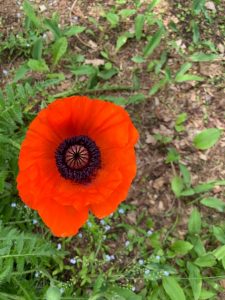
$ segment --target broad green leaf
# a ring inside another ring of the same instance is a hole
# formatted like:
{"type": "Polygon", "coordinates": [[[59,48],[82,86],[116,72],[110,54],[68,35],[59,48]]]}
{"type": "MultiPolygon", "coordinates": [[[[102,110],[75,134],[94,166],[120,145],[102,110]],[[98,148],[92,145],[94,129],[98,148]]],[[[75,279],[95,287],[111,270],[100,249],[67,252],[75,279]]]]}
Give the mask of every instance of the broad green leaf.
{"type": "Polygon", "coordinates": [[[225,245],[224,245],[220,247],[219,247],[213,251],[214,256],[219,260],[223,259],[225,256],[225,245]]]}
{"type": "Polygon", "coordinates": [[[201,228],[201,216],[198,210],[196,209],[198,208],[194,208],[189,219],[188,224],[188,230],[190,234],[200,234],[201,228]]]}
{"type": "Polygon", "coordinates": [[[97,71],[97,70],[94,66],[88,65],[82,65],[78,67],[75,67],[77,68],[71,70],[71,71],[74,75],[79,76],[85,75],[90,76],[94,75],[97,71]]]}
{"type": "Polygon", "coordinates": [[[62,31],[60,29],[56,20],[45,19],[44,22],[45,26],[54,34],[55,39],[60,39],[58,38],[62,37],[62,31]]]}
{"type": "Polygon", "coordinates": [[[135,36],[137,41],[139,41],[141,39],[144,26],[145,18],[146,17],[142,14],[141,14],[137,15],[137,16],[135,20],[135,36]]]}
{"type": "Polygon", "coordinates": [[[49,300],[60,300],[61,298],[61,294],[59,288],[51,286],[52,287],[49,287],[46,293],[46,298],[44,299],[49,300]]]}
{"type": "Polygon", "coordinates": [[[186,241],[180,240],[175,241],[172,245],[171,248],[176,254],[180,255],[184,255],[188,253],[193,247],[194,246],[190,243],[186,241]]]}
{"type": "Polygon", "coordinates": [[[33,71],[40,72],[48,72],[49,70],[49,69],[46,63],[43,59],[40,60],[30,59],[27,64],[29,68],[33,71]]]}
{"type": "Polygon", "coordinates": [[[219,56],[216,54],[206,54],[201,52],[197,52],[195,53],[190,56],[190,60],[194,61],[195,62],[205,62],[214,60],[218,58],[219,56]]]}
{"type": "Polygon", "coordinates": [[[128,103],[138,103],[143,102],[146,98],[146,96],[144,94],[140,93],[133,95],[128,98],[128,103]]]}
{"type": "Polygon", "coordinates": [[[42,38],[38,38],[34,43],[33,45],[32,54],[32,58],[37,60],[41,60],[42,56],[43,43],[43,39],[42,38]]]}
{"type": "Polygon", "coordinates": [[[70,37],[78,34],[83,32],[86,28],[87,27],[81,26],[76,25],[74,26],[73,26],[65,30],[64,34],[68,37],[70,37]]]}
{"type": "Polygon", "coordinates": [[[216,239],[222,243],[223,244],[225,244],[225,230],[218,226],[213,226],[213,234],[216,238],[216,239]]]}
{"type": "Polygon", "coordinates": [[[119,16],[120,14],[122,18],[128,18],[136,13],[136,10],[134,9],[123,9],[119,11],[119,16]]]}
{"type": "Polygon", "coordinates": [[[41,22],[39,18],[37,17],[34,9],[31,5],[29,1],[25,0],[23,3],[23,9],[25,14],[32,23],[39,29],[41,26],[41,22]]]}
{"type": "Polygon", "coordinates": [[[57,39],[52,48],[53,60],[53,64],[56,65],[66,52],[67,51],[68,43],[66,38],[64,37],[60,37],[62,38],[57,39]]]}
{"type": "Polygon", "coordinates": [[[13,82],[16,82],[22,79],[24,79],[25,76],[29,70],[28,66],[25,64],[22,65],[17,69],[14,77],[13,82]]]}
{"type": "Polygon", "coordinates": [[[122,35],[118,37],[116,45],[116,51],[117,51],[127,42],[128,36],[126,35],[122,35]]]}
{"type": "Polygon", "coordinates": [[[110,13],[107,13],[105,17],[106,17],[107,21],[111,24],[112,27],[116,27],[118,25],[119,21],[119,16],[117,14],[109,12],[110,13]]]}
{"type": "Polygon", "coordinates": [[[162,38],[164,32],[164,28],[160,28],[150,39],[147,45],[145,46],[144,51],[144,56],[146,57],[150,56],[158,45],[159,45],[162,38]]]}
{"type": "Polygon", "coordinates": [[[192,264],[193,263],[187,262],[187,267],[189,274],[189,280],[192,290],[194,298],[194,300],[198,300],[200,296],[201,292],[202,284],[202,279],[199,268],[192,264]]]}
{"type": "Polygon", "coordinates": [[[173,191],[176,197],[180,197],[182,191],[184,187],[184,184],[182,178],[178,176],[174,176],[172,179],[171,184],[172,191],[173,191]]]}
{"type": "Polygon", "coordinates": [[[131,60],[136,63],[141,63],[145,62],[145,59],[143,57],[139,56],[134,56],[134,58],[133,56],[131,60]]]}
{"type": "Polygon", "coordinates": [[[209,198],[205,198],[200,201],[201,203],[202,204],[208,207],[213,208],[220,212],[224,212],[225,210],[225,202],[217,198],[213,197],[207,197],[209,198]]]}
{"type": "Polygon", "coordinates": [[[169,147],[168,152],[166,159],[166,163],[177,162],[179,161],[180,157],[179,153],[177,152],[175,148],[170,148],[169,147]]]}
{"type": "Polygon", "coordinates": [[[179,164],[180,172],[181,172],[185,186],[189,188],[191,185],[191,175],[189,171],[186,166],[180,163],[179,164]]]}
{"type": "Polygon", "coordinates": [[[206,254],[197,258],[194,262],[194,263],[200,267],[211,267],[215,265],[216,264],[216,260],[214,256],[215,255],[213,255],[209,253],[207,254],[206,254]]]}
{"type": "Polygon", "coordinates": [[[98,76],[104,80],[108,80],[117,74],[118,74],[118,70],[115,68],[110,68],[112,69],[102,71],[98,73],[98,76]]]}
{"type": "Polygon", "coordinates": [[[179,83],[187,81],[202,81],[205,79],[202,77],[197,75],[187,74],[183,74],[185,75],[176,76],[175,80],[179,83]]]}
{"type": "Polygon", "coordinates": [[[194,142],[193,140],[194,145],[197,149],[204,150],[208,149],[215,145],[216,143],[219,139],[221,135],[221,130],[217,128],[210,128],[204,130],[200,133],[194,137],[194,142]]]}
{"type": "Polygon", "coordinates": [[[174,277],[168,276],[170,277],[164,277],[162,281],[163,285],[163,287],[165,291],[171,300],[186,300],[185,294],[184,294],[183,290],[177,281],[175,277],[174,277]]]}
{"type": "Polygon", "coordinates": [[[195,193],[202,193],[212,190],[215,186],[215,184],[211,182],[207,182],[209,183],[203,183],[196,186],[194,188],[195,193]]]}
{"type": "Polygon", "coordinates": [[[200,300],[207,300],[214,299],[213,297],[217,294],[213,291],[207,290],[206,289],[202,289],[200,297],[200,300]]]}

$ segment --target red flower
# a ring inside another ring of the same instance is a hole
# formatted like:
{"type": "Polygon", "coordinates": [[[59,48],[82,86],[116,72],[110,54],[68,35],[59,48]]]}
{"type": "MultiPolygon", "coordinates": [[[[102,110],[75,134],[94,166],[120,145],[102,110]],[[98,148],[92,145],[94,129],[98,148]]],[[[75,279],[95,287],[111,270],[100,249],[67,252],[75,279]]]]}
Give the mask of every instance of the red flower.
{"type": "Polygon", "coordinates": [[[76,234],[78,230],[87,220],[89,210],[93,212],[98,218],[102,218],[115,211],[117,207],[126,197],[131,183],[136,173],[136,164],[134,146],[138,138],[138,133],[131,121],[128,114],[123,108],[111,103],[99,100],[94,100],[81,96],[76,96],[68,98],[56,100],[40,112],[30,125],[25,138],[22,144],[19,159],[19,173],[17,179],[19,194],[24,202],[33,209],[37,210],[46,225],[50,228],[54,235],[63,237],[76,234]]]}

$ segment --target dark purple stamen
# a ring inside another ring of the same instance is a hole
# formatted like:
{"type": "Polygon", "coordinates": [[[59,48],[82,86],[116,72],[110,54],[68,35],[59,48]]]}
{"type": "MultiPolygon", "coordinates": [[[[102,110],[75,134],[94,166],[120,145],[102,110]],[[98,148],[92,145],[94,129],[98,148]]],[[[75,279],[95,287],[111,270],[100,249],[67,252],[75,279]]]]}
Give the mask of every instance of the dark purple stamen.
{"type": "Polygon", "coordinates": [[[101,165],[101,158],[99,149],[95,142],[86,136],[76,136],[71,138],[66,139],[60,144],[56,150],[55,154],[56,164],[59,172],[65,179],[69,179],[75,182],[85,184],[90,183],[93,178],[96,174],[101,165]]]}

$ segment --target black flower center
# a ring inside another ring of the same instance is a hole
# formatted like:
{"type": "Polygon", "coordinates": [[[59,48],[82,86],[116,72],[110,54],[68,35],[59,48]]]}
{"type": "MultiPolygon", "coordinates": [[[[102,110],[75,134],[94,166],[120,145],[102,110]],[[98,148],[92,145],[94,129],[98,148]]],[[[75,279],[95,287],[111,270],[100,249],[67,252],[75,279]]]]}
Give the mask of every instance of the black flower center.
{"type": "Polygon", "coordinates": [[[59,172],[65,179],[69,179],[75,182],[85,184],[91,182],[97,171],[101,165],[101,158],[99,149],[95,142],[87,136],[77,136],[70,138],[66,139],[60,144],[56,150],[55,154],[56,164],[59,172]]]}

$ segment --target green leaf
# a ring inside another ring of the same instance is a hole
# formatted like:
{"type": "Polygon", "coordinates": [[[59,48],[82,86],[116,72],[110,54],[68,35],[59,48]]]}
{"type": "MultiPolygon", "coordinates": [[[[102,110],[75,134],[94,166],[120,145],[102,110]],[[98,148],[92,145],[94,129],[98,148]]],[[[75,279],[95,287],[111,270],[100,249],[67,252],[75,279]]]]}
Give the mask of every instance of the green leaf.
{"type": "Polygon", "coordinates": [[[189,272],[189,280],[192,290],[194,298],[194,300],[198,300],[200,296],[201,292],[202,284],[202,279],[199,268],[192,264],[193,263],[187,262],[187,268],[189,272]]]}
{"type": "Polygon", "coordinates": [[[211,182],[207,183],[203,183],[198,185],[194,187],[194,192],[197,193],[202,193],[212,190],[215,186],[215,184],[211,182]]]}
{"type": "Polygon", "coordinates": [[[154,85],[152,87],[149,92],[149,95],[152,96],[155,94],[166,85],[169,81],[167,78],[168,77],[165,77],[159,81],[154,85]]]}
{"type": "Polygon", "coordinates": [[[183,124],[187,119],[187,113],[182,113],[178,115],[175,122],[175,128],[177,132],[180,132],[184,130],[186,128],[183,125],[183,124]]]}
{"type": "Polygon", "coordinates": [[[116,51],[117,51],[127,42],[128,36],[124,34],[124,35],[119,36],[117,40],[116,47],[116,51]]]}
{"type": "Polygon", "coordinates": [[[197,258],[194,262],[194,263],[200,267],[211,267],[215,265],[216,264],[216,260],[214,256],[215,255],[213,255],[209,253],[207,254],[206,254],[197,258]]]}
{"type": "Polygon", "coordinates": [[[145,19],[145,16],[143,14],[139,14],[139,16],[138,14],[135,20],[135,36],[137,41],[139,41],[141,39],[143,31],[145,19]]]}
{"type": "Polygon", "coordinates": [[[153,1],[149,4],[148,9],[148,10],[152,11],[150,10],[153,10],[154,7],[159,4],[161,0],[151,0],[153,1]]]}
{"type": "Polygon", "coordinates": [[[118,74],[118,70],[115,68],[110,68],[112,69],[102,71],[98,73],[98,76],[104,80],[108,80],[117,74],[118,74]]]}
{"type": "Polygon", "coordinates": [[[42,38],[38,38],[34,43],[33,45],[32,54],[32,58],[37,60],[41,60],[42,56],[43,43],[43,39],[42,38]]]}
{"type": "Polygon", "coordinates": [[[52,32],[55,38],[56,39],[60,39],[58,38],[62,37],[62,31],[60,29],[56,20],[45,19],[44,21],[44,25],[52,32]]]}
{"type": "Polygon", "coordinates": [[[134,9],[123,9],[119,11],[119,16],[120,14],[122,18],[128,18],[136,13],[136,10],[134,9]]]}
{"type": "Polygon", "coordinates": [[[200,201],[201,203],[202,204],[208,207],[213,208],[220,212],[224,212],[225,210],[225,202],[217,198],[213,197],[208,197],[210,198],[205,198],[200,201]]]}
{"type": "Polygon", "coordinates": [[[189,57],[190,59],[191,60],[195,62],[206,62],[214,60],[218,58],[220,56],[216,54],[206,54],[201,52],[197,52],[195,53],[189,57]]]}
{"type": "Polygon", "coordinates": [[[218,248],[213,251],[214,256],[219,260],[223,259],[225,256],[225,245],[222,246],[218,248]]]}
{"type": "Polygon", "coordinates": [[[192,9],[195,14],[199,14],[204,7],[205,3],[205,0],[193,0],[192,9]]]}
{"type": "Polygon", "coordinates": [[[196,209],[198,208],[194,208],[189,219],[188,224],[188,230],[190,234],[200,234],[201,228],[201,216],[198,210],[196,209]]]}
{"type": "Polygon", "coordinates": [[[97,73],[97,69],[93,66],[89,65],[82,65],[78,67],[75,67],[77,68],[71,70],[72,73],[77,76],[88,75],[86,76],[91,76],[97,73]]]}
{"type": "Polygon", "coordinates": [[[175,148],[169,148],[168,151],[169,149],[166,159],[166,163],[177,162],[179,161],[180,157],[179,153],[177,152],[175,148]]]}
{"type": "Polygon", "coordinates": [[[33,23],[39,30],[41,26],[41,22],[38,17],[37,17],[34,9],[31,5],[29,1],[25,0],[23,3],[23,9],[25,14],[32,23],[33,23]]]}
{"type": "Polygon", "coordinates": [[[171,277],[172,276],[168,277],[164,277],[162,281],[163,285],[163,287],[165,291],[171,300],[186,300],[185,294],[184,294],[183,290],[177,281],[175,277],[171,277]]]}
{"type": "Polygon", "coordinates": [[[200,297],[200,300],[214,299],[213,297],[217,294],[213,291],[202,289],[200,297]]]}
{"type": "Polygon", "coordinates": [[[70,37],[78,34],[83,32],[86,28],[87,27],[81,26],[76,25],[74,26],[73,26],[65,30],[64,34],[68,37],[70,37]]]}
{"type": "Polygon", "coordinates": [[[135,293],[128,289],[119,287],[111,287],[106,291],[111,294],[109,299],[128,300],[142,300],[142,297],[138,295],[135,294],[135,293]]]}
{"type": "Polygon", "coordinates": [[[171,248],[176,254],[180,255],[184,255],[188,253],[193,247],[194,246],[190,243],[186,241],[180,240],[175,241],[172,245],[171,248]]]}
{"type": "Polygon", "coordinates": [[[33,71],[40,72],[48,72],[49,70],[49,69],[46,63],[43,59],[40,60],[30,59],[27,64],[29,68],[33,71]]]}
{"type": "Polygon", "coordinates": [[[25,63],[24,65],[22,65],[17,69],[14,77],[13,82],[16,82],[22,79],[24,79],[25,76],[29,70],[29,69],[25,63]]]}
{"type": "Polygon", "coordinates": [[[221,130],[217,128],[211,128],[203,130],[201,133],[200,133],[194,137],[194,142],[193,140],[194,145],[197,149],[204,150],[208,149],[215,145],[219,139],[221,135],[221,130]]]}
{"type": "Polygon", "coordinates": [[[181,193],[183,189],[184,185],[182,178],[178,176],[174,176],[172,179],[171,184],[172,191],[173,191],[176,197],[180,197],[181,193]]]}
{"type": "Polygon", "coordinates": [[[147,45],[145,46],[144,51],[144,57],[146,57],[150,56],[158,45],[159,45],[162,38],[164,32],[164,28],[160,28],[150,39],[147,45]]]}
{"type": "Polygon", "coordinates": [[[181,82],[190,81],[202,81],[205,79],[202,77],[197,75],[187,74],[183,74],[185,75],[177,76],[176,77],[176,82],[181,83],[181,82]]]}
{"type": "Polygon", "coordinates": [[[193,33],[193,42],[196,44],[199,42],[200,38],[199,26],[198,25],[193,19],[191,22],[192,31],[193,33]]]}
{"type": "Polygon", "coordinates": [[[221,229],[223,228],[217,226],[213,226],[213,234],[216,238],[216,239],[222,243],[223,244],[225,244],[225,233],[224,229],[221,229]]]}
{"type": "Polygon", "coordinates": [[[186,166],[180,163],[179,164],[180,172],[181,172],[185,186],[189,188],[191,185],[191,175],[189,171],[186,166]]]}
{"type": "Polygon", "coordinates": [[[46,300],[59,300],[61,299],[61,295],[60,290],[56,287],[50,286],[52,287],[49,287],[46,293],[46,300]]]}
{"type": "Polygon", "coordinates": [[[136,63],[141,63],[145,62],[145,59],[143,57],[139,56],[134,56],[134,58],[133,56],[131,60],[136,63]]]}
{"type": "Polygon", "coordinates": [[[53,64],[56,65],[66,52],[67,51],[68,43],[66,38],[64,37],[60,37],[62,38],[57,39],[52,48],[53,60],[53,64]]]}
{"type": "Polygon", "coordinates": [[[139,103],[145,101],[146,99],[145,95],[141,93],[137,93],[139,94],[135,94],[129,97],[128,99],[128,103],[139,103]]]}
{"type": "Polygon", "coordinates": [[[118,25],[119,21],[119,16],[117,14],[109,12],[110,13],[107,13],[105,17],[106,17],[107,21],[111,24],[112,27],[116,27],[118,25]]]}

